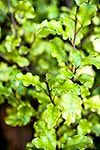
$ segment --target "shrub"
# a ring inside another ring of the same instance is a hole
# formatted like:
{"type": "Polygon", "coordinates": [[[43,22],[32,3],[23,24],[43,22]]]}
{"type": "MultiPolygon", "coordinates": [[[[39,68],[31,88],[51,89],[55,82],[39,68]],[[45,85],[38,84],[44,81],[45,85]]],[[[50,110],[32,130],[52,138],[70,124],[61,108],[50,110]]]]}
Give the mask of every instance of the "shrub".
{"type": "Polygon", "coordinates": [[[100,137],[100,85],[99,81],[100,69],[100,48],[99,44],[100,40],[100,5],[98,0],[75,0],[69,3],[71,8],[66,7],[64,1],[50,0],[39,0],[35,1],[29,0],[13,0],[7,2],[2,0],[0,2],[0,14],[1,12],[0,21],[1,26],[0,29],[1,36],[0,51],[0,101],[1,105],[6,100],[12,106],[7,108],[7,115],[5,119],[5,123],[11,126],[24,126],[28,124],[35,118],[33,125],[34,131],[34,139],[25,146],[27,150],[39,149],[44,150],[58,150],[95,149],[97,146],[94,141],[94,137],[100,137]]]}

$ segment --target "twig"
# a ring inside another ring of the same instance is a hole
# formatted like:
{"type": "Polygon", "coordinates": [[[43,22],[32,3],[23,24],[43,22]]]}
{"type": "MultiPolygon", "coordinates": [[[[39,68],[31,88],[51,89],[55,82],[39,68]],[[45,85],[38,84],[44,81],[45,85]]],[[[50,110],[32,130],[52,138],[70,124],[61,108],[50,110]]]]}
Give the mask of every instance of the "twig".
{"type": "Polygon", "coordinates": [[[10,0],[8,0],[8,8],[11,15],[11,19],[15,32],[16,37],[18,37],[16,26],[16,22],[14,18],[13,14],[10,10],[11,6],[10,0]]]}
{"type": "Polygon", "coordinates": [[[77,30],[76,32],[77,26],[77,15],[79,7],[77,5],[75,18],[74,24],[75,22],[74,27],[74,33],[73,46],[74,51],[76,49],[75,46],[76,40],[77,30]]]}
{"type": "Polygon", "coordinates": [[[55,105],[53,100],[51,96],[51,88],[50,90],[49,86],[47,79],[45,82],[46,82],[48,93],[47,94],[49,97],[53,105],[55,105]]]}
{"type": "Polygon", "coordinates": [[[76,42],[76,37],[80,30],[81,30],[82,26],[81,24],[81,26],[77,31],[77,23],[78,19],[77,18],[77,14],[79,9],[79,5],[78,7],[77,5],[76,12],[74,23],[75,23],[74,28],[74,37],[72,45],[74,50],[77,48],[75,48],[76,42]]]}
{"type": "Polygon", "coordinates": [[[7,64],[11,65],[11,63],[8,59],[4,57],[4,55],[0,53],[0,57],[3,61],[9,63],[7,64]]]}
{"type": "Polygon", "coordinates": [[[100,88],[100,82],[99,84],[92,88],[91,91],[91,92],[98,88],[99,86],[100,88]]]}

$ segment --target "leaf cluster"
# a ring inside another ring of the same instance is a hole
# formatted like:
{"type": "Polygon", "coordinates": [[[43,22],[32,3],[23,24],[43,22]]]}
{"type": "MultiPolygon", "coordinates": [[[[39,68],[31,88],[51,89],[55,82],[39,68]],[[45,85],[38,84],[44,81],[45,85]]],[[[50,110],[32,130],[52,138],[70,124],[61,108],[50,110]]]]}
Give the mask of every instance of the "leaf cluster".
{"type": "Polygon", "coordinates": [[[0,104],[2,104],[6,101],[11,106],[6,109],[7,115],[5,119],[5,123],[12,126],[24,126],[32,122],[32,118],[34,117],[33,127],[35,131],[33,140],[26,145],[26,150],[75,150],[79,149],[82,150],[90,148],[95,150],[96,146],[93,140],[93,135],[96,137],[100,137],[100,82],[99,78],[100,74],[100,47],[99,43],[100,31],[100,6],[99,1],[93,0],[75,0],[70,4],[71,8],[64,6],[62,1],[52,0],[39,0],[35,1],[29,0],[23,0],[8,1],[8,2],[1,0],[0,3],[0,25],[1,23],[0,32],[0,104]]]}

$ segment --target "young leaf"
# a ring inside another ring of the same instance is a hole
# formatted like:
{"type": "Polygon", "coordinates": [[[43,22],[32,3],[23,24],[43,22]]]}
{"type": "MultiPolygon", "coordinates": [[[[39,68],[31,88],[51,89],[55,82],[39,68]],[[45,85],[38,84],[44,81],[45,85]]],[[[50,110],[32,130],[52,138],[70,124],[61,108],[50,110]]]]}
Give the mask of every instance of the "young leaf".
{"type": "Polygon", "coordinates": [[[85,87],[90,88],[93,86],[94,81],[94,77],[88,74],[83,74],[85,73],[81,74],[81,75],[77,77],[77,80],[81,82],[85,87]]]}
{"type": "Polygon", "coordinates": [[[85,2],[87,1],[85,0],[75,0],[76,4],[79,6],[85,2]]]}
{"type": "Polygon", "coordinates": [[[15,35],[10,35],[12,36],[8,35],[6,37],[5,46],[7,50],[9,53],[15,50],[18,45],[19,47],[21,40],[21,38],[20,37],[16,38],[15,35]]]}
{"type": "Polygon", "coordinates": [[[60,110],[55,106],[54,105],[50,103],[50,104],[47,105],[47,108],[45,112],[44,113],[44,117],[47,124],[48,129],[52,129],[56,124],[57,121],[61,114],[60,110]]]}
{"type": "Polygon", "coordinates": [[[35,124],[35,128],[39,128],[38,129],[40,132],[39,137],[35,138],[32,140],[32,144],[36,146],[36,148],[44,148],[46,150],[56,150],[56,144],[57,144],[55,131],[53,128],[52,130],[47,128],[47,127],[44,121],[39,121],[35,124]]]}
{"type": "Polygon", "coordinates": [[[19,0],[15,9],[14,8],[15,16],[16,20],[20,23],[22,24],[25,23],[26,19],[32,19],[36,16],[35,15],[34,9],[29,1],[24,1],[26,2],[20,1],[19,0]]]}
{"type": "Polygon", "coordinates": [[[24,75],[22,73],[18,73],[16,76],[16,78],[17,80],[21,80],[25,86],[29,86],[31,84],[34,86],[36,86],[37,90],[41,90],[45,89],[46,91],[46,84],[44,82],[40,82],[39,79],[40,81],[39,76],[35,75],[37,76],[34,76],[30,73],[29,72],[24,75]]]}
{"type": "Polygon", "coordinates": [[[91,138],[86,136],[84,136],[80,135],[82,136],[76,135],[72,137],[69,137],[67,140],[67,141],[64,146],[63,150],[70,150],[83,149],[84,148],[85,149],[89,148],[93,148],[93,142],[91,138]]]}
{"type": "Polygon", "coordinates": [[[6,63],[1,62],[0,65],[0,80],[3,81],[7,82],[9,78],[9,76],[13,69],[13,67],[8,67],[6,63]]]}
{"type": "Polygon", "coordinates": [[[55,104],[60,108],[62,112],[62,116],[65,120],[65,122],[67,125],[71,125],[70,124],[75,122],[77,120],[75,119],[80,119],[81,117],[81,108],[82,110],[81,105],[81,100],[78,96],[74,94],[74,92],[70,90],[70,91],[65,94],[64,94],[60,97],[58,99],[58,96],[55,100],[55,104]]]}
{"type": "Polygon", "coordinates": [[[78,50],[74,51],[71,51],[69,57],[70,62],[76,67],[79,67],[80,66],[82,61],[82,57],[80,51],[76,51],[78,50]]]}
{"type": "Polygon", "coordinates": [[[50,45],[51,53],[52,57],[55,57],[59,63],[61,62],[65,62],[66,60],[66,53],[64,49],[64,45],[62,40],[60,38],[56,37],[52,40],[51,39],[50,45]]]}
{"type": "Polygon", "coordinates": [[[89,134],[92,130],[92,125],[93,127],[92,123],[85,119],[81,119],[83,120],[80,120],[80,122],[77,128],[78,131],[78,135],[81,135],[79,136],[89,134]]]}
{"type": "Polygon", "coordinates": [[[59,75],[55,78],[58,80],[54,83],[56,84],[53,84],[52,91],[51,91],[53,95],[54,93],[55,97],[57,93],[60,95],[62,95],[63,93],[67,93],[65,92],[72,90],[70,91],[74,91],[72,92],[78,95],[80,94],[80,88],[78,84],[74,83],[69,79],[61,79],[60,75],[59,75]]]}
{"type": "Polygon", "coordinates": [[[27,125],[30,121],[31,117],[34,116],[34,110],[31,106],[30,104],[21,104],[17,107],[17,111],[16,112],[12,112],[12,114],[8,115],[5,119],[6,124],[13,126],[22,126],[27,125]]]}
{"type": "Polygon", "coordinates": [[[96,113],[100,114],[100,96],[99,95],[95,95],[91,97],[87,99],[85,99],[87,98],[83,99],[83,103],[85,107],[85,109],[89,109],[94,112],[98,112],[96,113]]]}
{"type": "Polygon", "coordinates": [[[92,4],[88,4],[84,3],[81,5],[80,4],[79,10],[77,16],[77,18],[79,22],[82,26],[86,26],[90,24],[91,24],[91,19],[95,14],[97,10],[97,9],[96,5],[92,4]],[[84,13],[83,14],[83,12],[84,12],[84,13]]]}
{"type": "Polygon", "coordinates": [[[84,65],[93,65],[97,67],[97,69],[100,69],[100,57],[99,53],[91,53],[89,56],[85,57],[82,63],[84,65]]]}

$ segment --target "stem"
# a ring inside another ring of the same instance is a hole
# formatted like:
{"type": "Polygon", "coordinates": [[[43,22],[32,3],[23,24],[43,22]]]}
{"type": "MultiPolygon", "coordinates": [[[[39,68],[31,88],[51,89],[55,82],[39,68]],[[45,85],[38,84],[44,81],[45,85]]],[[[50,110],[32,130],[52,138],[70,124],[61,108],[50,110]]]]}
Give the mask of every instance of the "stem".
{"type": "Polygon", "coordinates": [[[74,37],[72,45],[74,50],[77,48],[75,48],[76,42],[76,37],[80,30],[81,30],[82,26],[81,24],[81,26],[77,31],[77,23],[78,19],[77,18],[77,14],[79,9],[79,5],[78,7],[77,5],[76,12],[74,23],[75,23],[74,26],[74,37]]]}
{"type": "Polygon", "coordinates": [[[98,88],[99,86],[100,88],[100,82],[99,84],[95,86],[95,87],[91,89],[91,92],[98,88]]]}
{"type": "Polygon", "coordinates": [[[47,89],[48,91],[47,95],[49,96],[50,100],[51,101],[53,105],[55,105],[51,96],[51,89],[49,87],[48,81],[46,80],[47,89]]]}
{"type": "Polygon", "coordinates": [[[3,61],[9,63],[7,64],[11,65],[11,62],[7,59],[6,59],[2,53],[0,53],[0,57],[3,61]]]}
{"type": "Polygon", "coordinates": [[[16,26],[16,24],[13,14],[10,10],[11,6],[10,0],[8,0],[8,8],[11,15],[11,19],[15,32],[16,37],[18,37],[16,26]]]}

